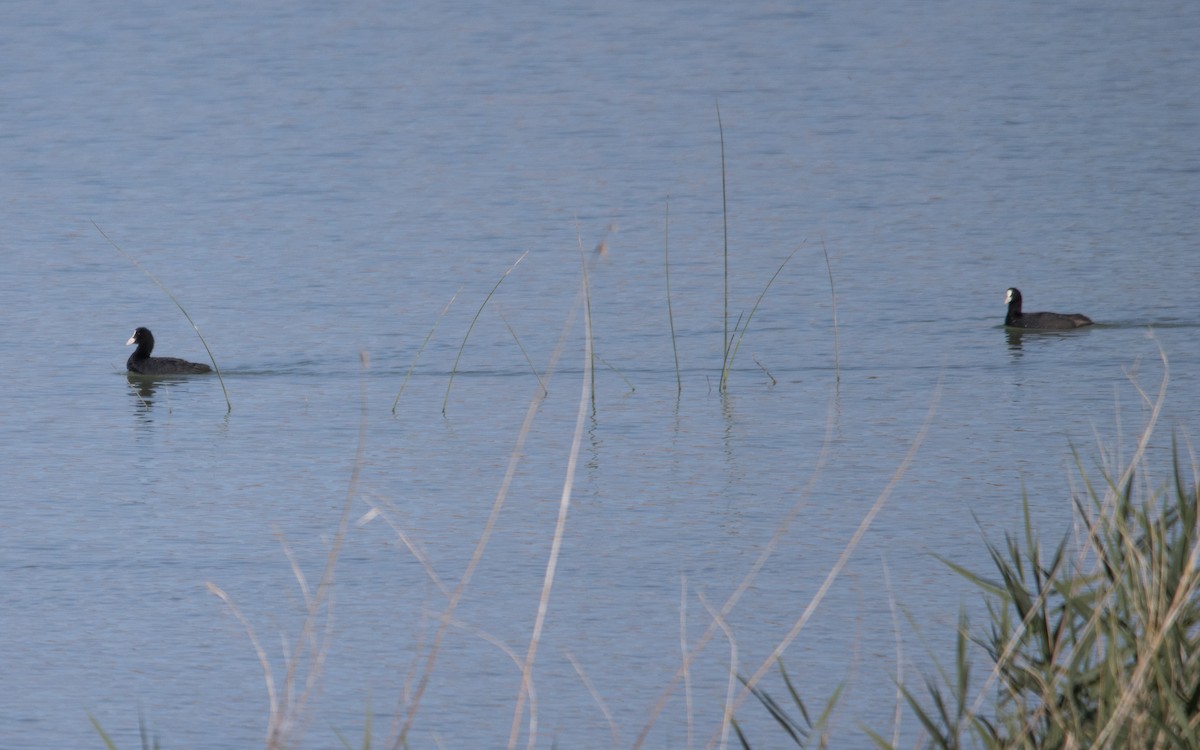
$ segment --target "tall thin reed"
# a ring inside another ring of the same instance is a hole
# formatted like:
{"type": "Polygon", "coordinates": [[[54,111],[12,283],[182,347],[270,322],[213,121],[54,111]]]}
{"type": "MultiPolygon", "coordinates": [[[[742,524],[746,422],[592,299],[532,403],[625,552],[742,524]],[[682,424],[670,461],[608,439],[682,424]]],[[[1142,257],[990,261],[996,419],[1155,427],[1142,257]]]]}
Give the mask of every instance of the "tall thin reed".
{"type": "MultiPolygon", "coordinates": [[[[581,251],[585,302],[584,366],[585,370],[578,403],[576,423],[568,456],[566,474],[561,491],[559,511],[555,526],[550,553],[546,565],[535,621],[522,671],[521,685],[513,716],[508,745],[509,750],[514,750],[517,740],[526,697],[532,687],[532,670],[548,610],[551,591],[553,586],[569,511],[576,468],[586,421],[588,403],[595,397],[591,394],[592,372],[592,347],[591,328],[589,324],[590,308],[587,302],[587,262],[581,251]]],[[[533,724],[535,718],[531,715],[529,745],[533,746],[536,735],[533,724]]]]}
{"type": "Polygon", "coordinates": [[[837,309],[836,292],[834,286],[834,281],[830,262],[825,241],[822,237],[821,244],[827,268],[831,291],[832,315],[834,342],[835,366],[835,382],[840,384],[840,364],[837,309]]]}
{"type": "Polygon", "coordinates": [[[461,291],[461,285],[442,310],[419,348],[410,367],[407,372],[393,403],[391,411],[395,415],[398,403],[405,389],[406,385],[418,362],[427,344],[428,344],[441,321],[447,313],[461,291]]]}
{"type": "MultiPolygon", "coordinates": [[[[364,373],[360,380],[360,415],[356,455],[338,525],[327,553],[321,578],[314,590],[310,588],[307,579],[285,540],[280,539],[304,599],[305,613],[295,644],[290,646],[285,642],[285,670],[280,682],[276,681],[269,659],[252,625],[230,595],[212,582],[206,584],[208,590],[221,599],[246,632],[262,668],[268,694],[269,712],[266,745],[267,750],[280,750],[299,746],[301,734],[309,717],[307,706],[318,690],[333,633],[333,595],[334,573],[345,539],[365,460],[365,446],[367,431],[367,381],[364,373]]],[[[364,351],[360,356],[364,372],[368,361],[364,351]]]]}
{"type": "MultiPolygon", "coordinates": [[[[537,393],[530,401],[491,510],[465,570],[450,595],[442,613],[421,674],[411,695],[406,696],[407,710],[397,710],[394,738],[390,746],[395,750],[406,747],[421,703],[433,674],[442,642],[449,627],[453,624],[455,612],[479,564],[508,497],[508,493],[523,454],[524,444],[530,433],[533,421],[544,398],[544,386],[540,385],[537,393]]],[[[573,307],[543,375],[545,384],[550,382],[574,321],[575,307],[573,307]]]]}
{"type": "Polygon", "coordinates": [[[461,343],[449,378],[442,408],[442,415],[446,413],[450,391],[467,341],[483,310],[498,288],[505,279],[528,254],[527,250],[512,263],[500,277],[481,303],[470,323],[461,343]]]}
{"type": "Polygon", "coordinates": [[[737,710],[772,666],[778,664],[789,645],[795,640],[819,607],[871,526],[908,470],[931,427],[936,414],[943,382],[940,378],[924,420],[905,455],[893,473],[891,478],[861,521],[822,583],[792,627],[763,661],[755,672],[743,680],[744,687],[733,704],[733,711],[737,710]]]}
{"type": "MultiPolygon", "coordinates": [[[[826,431],[821,449],[808,481],[798,494],[791,507],[780,521],[774,533],[733,593],[727,598],[720,611],[723,618],[732,612],[741,598],[751,587],[758,574],[766,564],[787,533],[792,523],[810,498],[832,449],[833,425],[832,412],[835,404],[831,401],[829,406],[826,431]]],[[[632,750],[636,750],[644,745],[652,728],[665,708],[678,682],[690,673],[691,665],[715,634],[718,626],[711,620],[690,651],[686,651],[676,672],[660,694],[658,699],[649,712],[649,717],[631,746],[632,750]]]]}
{"type": "MultiPolygon", "coordinates": [[[[911,464],[930,427],[940,396],[941,384],[940,379],[925,420],[891,479],[862,520],[820,588],[793,627],[764,663],[767,668],[777,662],[786,648],[800,632],[819,606],[878,514],[886,504],[891,494],[911,464]]],[[[792,523],[811,495],[832,447],[834,420],[827,417],[825,435],[821,451],[808,482],[800,492],[792,506],[779,523],[777,529],[741,581],[719,610],[720,617],[727,617],[750,587],[787,533],[792,523]]],[[[664,709],[677,683],[720,627],[710,617],[710,622],[663,691],[650,711],[649,718],[630,747],[635,750],[644,746],[651,730],[664,709]]],[[[743,691],[731,706],[735,711],[762,677],[766,670],[761,666],[744,684],[743,691]]],[[[835,405],[832,399],[828,410],[831,416],[835,405]]]]}
{"type": "Polygon", "coordinates": [[[619,729],[611,711],[588,675],[577,657],[570,650],[564,650],[564,655],[572,665],[577,675],[587,690],[608,724],[611,740],[610,746],[615,748],[621,746],[619,729]]]}
{"type": "MultiPolygon", "coordinates": [[[[729,653],[727,657],[729,666],[724,707],[719,734],[719,744],[722,749],[727,747],[729,730],[734,723],[733,697],[736,690],[737,678],[739,663],[739,653],[738,644],[732,629],[723,613],[715,609],[701,592],[698,597],[711,619],[723,633],[729,645],[729,653]]],[[[715,740],[710,745],[715,744],[715,740]]]]}
{"type": "Polygon", "coordinates": [[[690,748],[694,747],[694,730],[690,664],[687,629],[687,620],[688,584],[686,574],[681,574],[679,614],[679,633],[682,677],[687,735],[686,747],[690,748]]]}
{"type": "Polygon", "coordinates": [[[772,386],[776,385],[778,381],[776,379],[766,366],[761,363],[756,357],[752,357],[753,360],[759,367],[768,378],[771,382],[772,386]]]}
{"type": "Polygon", "coordinates": [[[587,261],[583,253],[582,241],[577,222],[577,237],[578,251],[583,258],[582,269],[582,291],[585,314],[584,321],[586,329],[585,337],[589,354],[588,370],[590,375],[590,396],[593,409],[595,409],[595,368],[594,359],[597,355],[592,344],[593,340],[590,287],[590,278],[587,261]]]}
{"type": "Polygon", "coordinates": [[[743,323],[741,317],[733,330],[737,338],[732,351],[727,354],[721,376],[719,390],[724,393],[728,386],[728,379],[738,350],[755,312],[760,305],[765,295],[787,264],[801,248],[797,248],[790,253],[780,265],[764,287],[743,323]]]}
{"type": "Polygon", "coordinates": [[[722,120],[720,112],[718,98],[715,102],[720,139],[722,201],[723,235],[723,250],[724,268],[723,272],[724,294],[723,319],[723,351],[722,374],[719,391],[724,392],[725,379],[732,342],[730,338],[729,325],[729,249],[725,145],[722,120]]]}
{"type": "Polygon", "coordinates": [[[681,393],[682,385],[679,361],[671,298],[669,266],[669,193],[666,200],[664,227],[664,268],[666,283],[666,297],[671,336],[671,340],[674,357],[675,369],[677,380],[677,394],[681,393]]]}
{"type": "Polygon", "coordinates": [[[501,317],[503,321],[526,361],[531,371],[542,387],[543,395],[548,395],[548,391],[538,372],[516,332],[502,312],[501,317]]]}
{"type": "Polygon", "coordinates": [[[619,376],[629,388],[631,393],[636,392],[636,387],[628,377],[620,370],[610,363],[600,355],[593,353],[593,359],[599,362],[619,376]]]}
{"type": "Polygon", "coordinates": [[[189,314],[176,297],[159,279],[113,241],[96,222],[92,221],[91,223],[113,248],[152,280],[172,301],[191,325],[202,343],[217,375],[220,384],[227,404],[227,415],[232,412],[231,402],[223,378],[221,370],[205,338],[189,314]]]}

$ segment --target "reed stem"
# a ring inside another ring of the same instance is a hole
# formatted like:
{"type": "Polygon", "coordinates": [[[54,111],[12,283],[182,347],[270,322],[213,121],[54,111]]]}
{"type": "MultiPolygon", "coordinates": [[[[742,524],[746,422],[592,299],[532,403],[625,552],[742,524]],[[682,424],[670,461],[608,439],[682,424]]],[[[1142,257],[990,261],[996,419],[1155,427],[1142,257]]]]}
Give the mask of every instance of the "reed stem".
{"type": "Polygon", "coordinates": [[[147,276],[167,295],[180,311],[196,333],[207,353],[220,383],[227,405],[226,415],[230,414],[232,409],[231,403],[221,370],[205,338],[189,314],[176,297],[159,279],[113,241],[96,222],[92,221],[93,225],[97,230],[113,248],[147,276]]]}
{"type": "Polygon", "coordinates": [[[827,268],[831,292],[835,363],[835,382],[840,384],[840,362],[836,294],[830,261],[826,245],[823,237],[821,244],[827,268]]]}
{"type": "MultiPolygon", "coordinates": [[[[515,750],[524,703],[532,688],[532,671],[548,611],[550,597],[560,556],[572,494],[573,486],[587,415],[587,406],[590,400],[594,404],[594,393],[590,393],[593,380],[593,345],[590,322],[590,309],[585,300],[584,361],[585,372],[582,381],[575,425],[564,479],[560,496],[560,504],[549,556],[547,561],[533,629],[522,670],[521,685],[510,731],[508,750],[515,750]]],[[[587,297],[587,263],[581,252],[583,272],[584,293],[587,297]]],[[[531,730],[531,747],[534,734],[531,730]]]]}
{"type": "Polygon", "coordinates": [[[720,140],[723,232],[723,254],[724,268],[723,272],[724,294],[723,319],[723,352],[722,375],[719,391],[724,391],[725,379],[730,353],[731,341],[728,322],[729,318],[729,245],[725,145],[722,120],[719,107],[719,99],[715,101],[720,140]]]}
{"type": "Polygon", "coordinates": [[[478,308],[464,336],[456,357],[454,365],[450,374],[442,408],[442,414],[445,415],[451,388],[464,350],[468,339],[484,308],[505,279],[528,255],[528,250],[515,260],[497,281],[478,308]]]}
{"type": "Polygon", "coordinates": [[[664,267],[666,282],[666,297],[672,344],[677,382],[677,394],[681,394],[682,386],[675,328],[673,318],[673,311],[671,299],[669,264],[669,193],[666,200],[664,227],[664,267]]]}
{"type": "Polygon", "coordinates": [[[451,298],[437,318],[418,350],[415,356],[412,364],[408,370],[397,394],[392,406],[392,414],[395,415],[398,403],[403,392],[410,377],[418,363],[423,351],[433,335],[441,321],[448,311],[462,289],[461,285],[460,287],[451,298]]]}
{"type": "Polygon", "coordinates": [[[787,264],[801,248],[797,248],[790,253],[781,264],[764,287],[743,323],[741,317],[733,330],[737,338],[732,350],[727,357],[725,366],[722,371],[719,390],[724,394],[728,385],[728,378],[741,343],[752,319],[767,292],[787,264]]]}

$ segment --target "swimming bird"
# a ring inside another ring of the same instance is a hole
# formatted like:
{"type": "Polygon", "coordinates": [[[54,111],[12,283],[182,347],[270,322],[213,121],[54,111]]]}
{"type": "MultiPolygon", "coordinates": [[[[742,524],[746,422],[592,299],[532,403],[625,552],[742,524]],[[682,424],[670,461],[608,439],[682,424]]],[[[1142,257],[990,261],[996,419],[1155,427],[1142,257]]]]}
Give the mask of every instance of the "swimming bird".
{"type": "Polygon", "coordinates": [[[126,343],[127,346],[137,343],[137,347],[127,360],[128,372],[145,375],[171,375],[204,373],[211,372],[211,368],[206,364],[194,363],[178,358],[150,356],[154,346],[154,339],[150,330],[144,327],[138,327],[126,343]]]}
{"type": "Polygon", "coordinates": [[[1076,328],[1094,324],[1091,319],[1081,314],[1064,314],[1049,312],[1042,312],[1022,313],[1022,294],[1017,288],[1008,288],[1006,292],[1005,301],[1008,305],[1005,325],[1009,327],[1039,330],[1071,330],[1076,328]]]}

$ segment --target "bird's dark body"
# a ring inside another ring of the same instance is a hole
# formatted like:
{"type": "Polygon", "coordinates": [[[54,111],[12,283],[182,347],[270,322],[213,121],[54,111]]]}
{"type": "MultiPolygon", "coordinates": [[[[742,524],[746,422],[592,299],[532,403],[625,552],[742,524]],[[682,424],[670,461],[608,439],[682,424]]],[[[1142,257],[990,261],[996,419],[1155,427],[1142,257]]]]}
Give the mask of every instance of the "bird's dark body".
{"type": "Polygon", "coordinates": [[[137,344],[137,348],[127,360],[127,368],[129,372],[141,375],[172,375],[211,373],[211,367],[205,364],[195,363],[172,357],[150,357],[154,347],[154,337],[148,328],[138,327],[128,341],[126,345],[137,344]]]}
{"type": "Polygon", "coordinates": [[[1008,307],[1005,322],[1006,327],[1036,330],[1070,330],[1094,324],[1092,320],[1086,316],[1078,313],[1070,314],[1064,314],[1049,312],[1022,313],[1022,297],[1020,291],[1015,288],[1009,288],[1006,293],[1006,300],[1008,307]]]}

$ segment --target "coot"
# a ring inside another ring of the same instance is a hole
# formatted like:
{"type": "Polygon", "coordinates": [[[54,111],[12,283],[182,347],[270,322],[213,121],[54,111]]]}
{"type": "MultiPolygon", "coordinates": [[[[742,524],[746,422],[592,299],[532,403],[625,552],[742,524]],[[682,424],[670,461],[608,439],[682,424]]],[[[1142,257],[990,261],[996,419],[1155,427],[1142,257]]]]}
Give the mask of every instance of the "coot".
{"type": "Polygon", "coordinates": [[[1093,324],[1091,319],[1081,314],[1062,314],[1050,312],[1044,312],[1022,313],[1022,297],[1020,291],[1015,288],[1009,288],[1006,292],[1005,302],[1009,305],[1004,323],[1007,327],[1041,330],[1069,330],[1093,324]]]}
{"type": "Polygon", "coordinates": [[[133,333],[125,345],[137,344],[137,348],[127,360],[127,369],[133,373],[145,375],[170,375],[204,373],[211,372],[211,368],[205,364],[191,362],[178,358],[150,356],[154,346],[154,339],[150,330],[144,327],[139,327],[133,333]]]}

